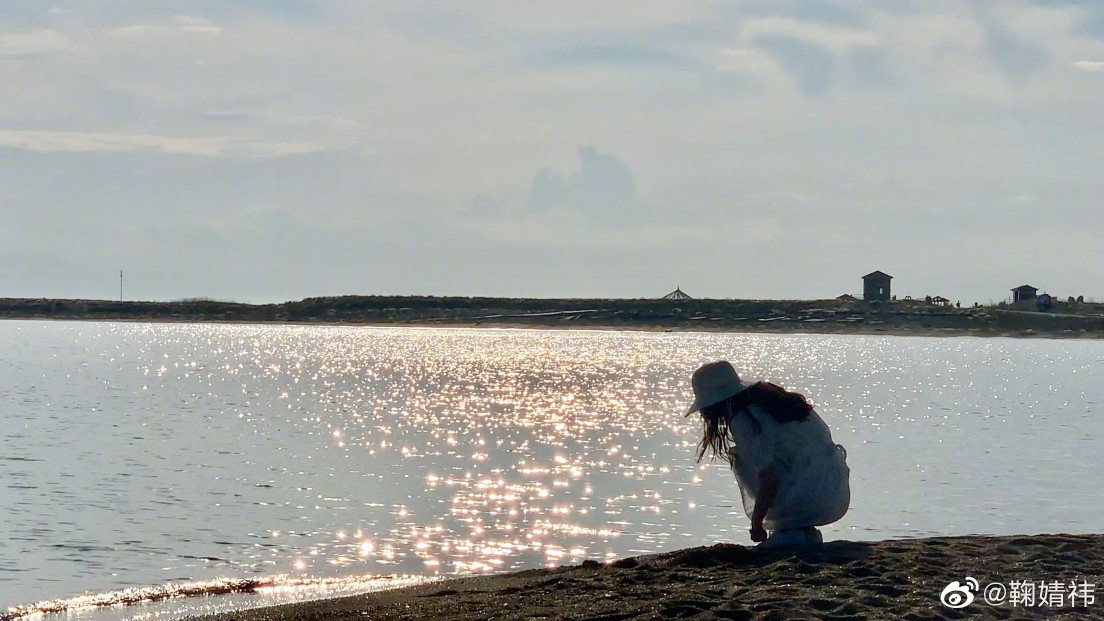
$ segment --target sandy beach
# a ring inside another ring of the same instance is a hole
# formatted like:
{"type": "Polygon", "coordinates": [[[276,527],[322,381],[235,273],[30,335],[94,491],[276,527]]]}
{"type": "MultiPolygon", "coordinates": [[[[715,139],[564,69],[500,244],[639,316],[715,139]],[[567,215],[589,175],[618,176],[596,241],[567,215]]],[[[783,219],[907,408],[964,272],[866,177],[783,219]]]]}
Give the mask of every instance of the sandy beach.
{"type": "Polygon", "coordinates": [[[760,551],[741,545],[723,544],[620,560],[607,565],[591,561],[576,566],[456,579],[352,597],[253,610],[203,618],[207,621],[296,621],[360,619],[401,620],[566,619],[593,621],[616,621],[632,619],[879,619],[1034,618],[1063,619],[1104,618],[1104,581],[1104,535],[1055,535],[990,537],[974,536],[868,542],[828,541],[820,549],[801,551],[760,551]],[[966,587],[967,576],[978,580],[972,602],[958,610],[942,604],[939,597],[953,580],[966,587]]]}

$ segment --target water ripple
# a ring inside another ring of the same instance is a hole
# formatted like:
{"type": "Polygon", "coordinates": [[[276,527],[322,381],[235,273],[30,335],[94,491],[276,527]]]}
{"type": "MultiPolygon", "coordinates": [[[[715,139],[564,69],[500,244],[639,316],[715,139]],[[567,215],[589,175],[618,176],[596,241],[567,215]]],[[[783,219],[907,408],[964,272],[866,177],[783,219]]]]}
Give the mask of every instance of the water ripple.
{"type": "Polygon", "coordinates": [[[428,577],[514,570],[648,553],[725,541],[748,543],[747,523],[732,476],[723,464],[693,462],[701,423],[681,415],[690,399],[688,376],[701,362],[728,357],[748,378],[767,378],[808,394],[847,451],[852,468],[852,509],[842,521],[825,529],[828,538],[879,539],[937,533],[1101,532],[1104,519],[1081,487],[1104,476],[1090,440],[1104,432],[1095,404],[1104,403],[1103,343],[1087,341],[513,330],[416,329],[292,326],[33,322],[0,322],[1,372],[9,389],[0,394],[0,475],[6,482],[0,516],[0,567],[19,580],[0,580],[0,602],[122,592],[134,584],[253,581],[275,574],[313,581],[386,573],[428,577]],[[1070,459],[1079,465],[1078,478],[1067,475],[1070,459]]]}

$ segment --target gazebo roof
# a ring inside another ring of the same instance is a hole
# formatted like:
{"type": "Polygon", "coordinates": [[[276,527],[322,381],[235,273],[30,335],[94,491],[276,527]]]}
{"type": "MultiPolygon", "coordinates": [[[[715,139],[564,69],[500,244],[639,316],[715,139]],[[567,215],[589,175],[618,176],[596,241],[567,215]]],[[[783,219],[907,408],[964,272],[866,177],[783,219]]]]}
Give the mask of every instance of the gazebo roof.
{"type": "Polygon", "coordinates": [[[689,300],[693,298],[684,292],[682,292],[680,288],[675,288],[677,289],[667,294],[661,299],[672,300],[689,300]]]}

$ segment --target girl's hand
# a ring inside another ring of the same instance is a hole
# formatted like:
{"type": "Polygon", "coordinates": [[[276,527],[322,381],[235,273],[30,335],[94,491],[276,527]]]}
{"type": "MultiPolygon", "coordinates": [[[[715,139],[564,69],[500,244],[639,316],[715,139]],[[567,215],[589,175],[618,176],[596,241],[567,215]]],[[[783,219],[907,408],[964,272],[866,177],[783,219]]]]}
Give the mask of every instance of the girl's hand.
{"type": "Polygon", "coordinates": [[[752,541],[758,543],[765,541],[768,537],[767,533],[761,524],[753,525],[750,530],[750,536],[752,541]]]}

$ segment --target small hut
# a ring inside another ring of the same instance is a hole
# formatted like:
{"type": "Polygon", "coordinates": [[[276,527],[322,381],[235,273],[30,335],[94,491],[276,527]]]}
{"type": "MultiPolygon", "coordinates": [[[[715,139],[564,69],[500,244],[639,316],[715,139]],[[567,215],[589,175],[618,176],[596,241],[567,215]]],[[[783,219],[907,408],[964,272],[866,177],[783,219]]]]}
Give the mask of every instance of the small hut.
{"type": "Polygon", "coordinates": [[[863,297],[865,301],[889,301],[891,298],[891,293],[890,282],[893,277],[880,271],[875,271],[862,277],[863,281],[863,297]]]}
{"type": "Polygon", "coordinates": [[[1024,301],[1032,300],[1037,298],[1038,288],[1026,284],[1012,289],[1013,297],[1013,303],[1024,301]]]}

